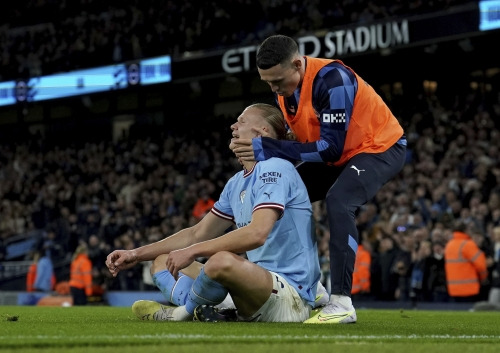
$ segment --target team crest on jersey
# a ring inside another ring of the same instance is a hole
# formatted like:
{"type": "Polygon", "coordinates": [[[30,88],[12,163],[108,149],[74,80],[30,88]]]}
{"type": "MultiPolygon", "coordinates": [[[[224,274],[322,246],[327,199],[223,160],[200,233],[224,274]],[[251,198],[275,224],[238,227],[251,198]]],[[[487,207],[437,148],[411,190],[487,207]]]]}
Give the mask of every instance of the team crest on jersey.
{"type": "Polygon", "coordinates": [[[240,200],[242,204],[244,201],[245,196],[246,192],[246,190],[242,190],[240,193],[240,200]]]}
{"type": "Polygon", "coordinates": [[[259,180],[261,180],[263,184],[276,184],[281,177],[281,173],[279,172],[264,172],[259,176],[259,180]]]}

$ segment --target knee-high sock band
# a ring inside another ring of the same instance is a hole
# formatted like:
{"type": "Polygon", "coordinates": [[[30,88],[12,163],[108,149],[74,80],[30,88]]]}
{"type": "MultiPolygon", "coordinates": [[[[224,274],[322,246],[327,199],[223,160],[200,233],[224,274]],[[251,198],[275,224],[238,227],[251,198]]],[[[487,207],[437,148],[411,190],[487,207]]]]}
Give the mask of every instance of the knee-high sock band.
{"type": "Polygon", "coordinates": [[[192,278],[181,273],[179,273],[179,278],[177,282],[167,269],[156,273],[152,276],[154,284],[160,289],[167,301],[178,306],[185,305],[187,298],[189,292],[194,281],[192,278]]]}
{"type": "Polygon", "coordinates": [[[207,304],[210,305],[215,305],[221,303],[226,297],[228,293],[227,289],[219,283],[213,280],[206,275],[203,268],[202,268],[200,273],[194,282],[188,296],[186,303],[186,309],[189,314],[194,314],[194,309],[199,305],[207,304]]]}

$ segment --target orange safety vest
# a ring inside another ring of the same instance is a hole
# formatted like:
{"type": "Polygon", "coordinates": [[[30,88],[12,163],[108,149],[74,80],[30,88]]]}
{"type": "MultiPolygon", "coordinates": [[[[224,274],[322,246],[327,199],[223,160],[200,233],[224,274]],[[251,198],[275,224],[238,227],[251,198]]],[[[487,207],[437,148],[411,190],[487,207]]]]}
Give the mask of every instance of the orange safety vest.
{"type": "Polygon", "coordinates": [[[477,295],[480,291],[480,282],[488,277],[486,258],[484,252],[480,250],[474,241],[466,234],[462,232],[453,232],[453,238],[446,243],[444,255],[445,261],[445,269],[448,293],[452,297],[465,297],[477,295]]]}
{"type": "Polygon", "coordinates": [[[87,296],[92,296],[92,264],[90,260],[86,254],[79,254],[72,262],[70,268],[70,275],[69,286],[80,289],[84,289],[87,296]]]}
{"type": "Polygon", "coordinates": [[[356,255],[354,270],[352,278],[352,287],[351,294],[364,293],[370,293],[371,258],[371,254],[361,245],[359,245],[357,250],[356,255]]]}
{"type": "Polygon", "coordinates": [[[29,266],[29,267],[26,279],[26,291],[29,292],[33,292],[34,290],[34,285],[36,277],[37,265],[38,264],[34,263],[29,266]]]}
{"type": "Polygon", "coordinates": [[[215,202],[214,200],[210,198],[206,200],[199,198],[193,208],[192,214],[196,219],[200,219],[214,206],[215,202]]]}
{"type": "Polygon", "coordinates": [[[300,92],[300,98],[295,116],[288,113],[285,104],[285,99],[282,95],[277,97],[281,109],[290,128],[296,136],[299,142],[311,142],[320,140],[320,119],[331,119],[331,117],[319,117],[312,104],[312,91],[314,78],[321,68],[334,61],[343,65],[355,75],[358,83],[358,90],[354,100],[353,109],[345,141],[343,152],[339,159],[332,164],[339,166],[343,165],[354,156],[360,153],[380,153],[386,151],[400,139],[404,133],[403,129],[396,118],[382,99],[373,88],[349,67],[339,60],[335,60],[307,57],[307,64],[300,92]]]}

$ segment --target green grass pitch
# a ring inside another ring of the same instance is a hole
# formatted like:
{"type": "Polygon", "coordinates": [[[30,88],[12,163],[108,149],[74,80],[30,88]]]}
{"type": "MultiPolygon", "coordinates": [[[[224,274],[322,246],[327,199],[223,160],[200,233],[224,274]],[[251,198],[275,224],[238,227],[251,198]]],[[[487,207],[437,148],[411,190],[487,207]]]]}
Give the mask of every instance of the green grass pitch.
{"type": "Polygon", "coordinates": [[[500,312],[488,312],[404,310],[357,309],[358,323],[346,325],[309,325],[298,323],[216,323],[184,322],[143,322],[136,318],[129,308],[101,306],[71,307],[0,306],[0,353],[45,353],[99,353],[103,352],[126,353],[159,352],[166,353],[199,352],[216,353],[221,352],[250,353],[271,352],[275,353],[352,352],[375,353],[388,352],[409,353],[418,352],[487,353],[500,351],[500,312]]]}

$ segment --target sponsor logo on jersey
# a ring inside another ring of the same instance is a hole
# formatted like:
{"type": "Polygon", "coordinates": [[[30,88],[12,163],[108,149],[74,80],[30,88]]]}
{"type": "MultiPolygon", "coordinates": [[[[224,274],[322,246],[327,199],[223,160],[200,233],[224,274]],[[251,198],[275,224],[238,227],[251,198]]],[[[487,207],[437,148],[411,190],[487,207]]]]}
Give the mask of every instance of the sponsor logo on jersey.
{"type": "Polygon", "coordinates": [[[240,193],[240,200],[242,204],[244,201],[245,196],[246,192],[246,190],[242,190],[240,193]]]}
{"type": "Polygon", "coordinates": [[[322,116],[322,122],[325,123],[335,124],[339,124],[343,127],[346,122],[346,115],[344,110],[329,110],[327,111],[323,111],[322,116]]]}
{"type": "Polygon", "coordinates": [[[264,184],[276,184],[281,177],[281,173],[279,172],[265,172],[260,175],[259,178],[264,184]]]}
{"type": "Polygon", "coordinates": [[[251,222],[237,222],[236,224],[237,228],[241,228],[246,226],[251,222]]]}

